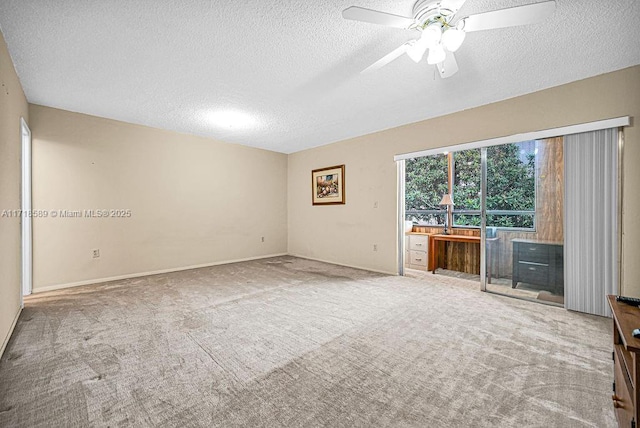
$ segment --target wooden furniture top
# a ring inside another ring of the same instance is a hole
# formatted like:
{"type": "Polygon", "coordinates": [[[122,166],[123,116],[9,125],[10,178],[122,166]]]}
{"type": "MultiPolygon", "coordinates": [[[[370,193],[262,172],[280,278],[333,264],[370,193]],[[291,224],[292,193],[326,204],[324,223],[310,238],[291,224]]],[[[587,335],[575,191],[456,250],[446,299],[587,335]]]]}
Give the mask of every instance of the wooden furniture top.
{"type": "Polygon", "coordinates": [[[632,352],[640,352],[640,338],[634,338],[632,335],[633,330],[640,327],[640,308],[635,306],[617,302],[614,295],[607,296],[609,304],[612,310],[615,322],[619,327],[620,337],[626,349],[632,352]]]}
{"type": "Polygon", "coordinates": [[[529,243],[534,244],[556,245],[558,245],[562,246],[564,242],[558,241],[550,241],[531,239],[524,239],[516,238],[511,240],[511,242],[529,243]]]}
{"type": "MultiPolygon", "coordinates": [[[[482,237],[478,236],[461,235],[451,234],[446,235],[444,234],[436,234],[431,236],[432,239],[442,241],[461,242],[480,243],[482,237]]],[[[499,238],[495,237],[493,238],[486,238],[486,241],[494,241],[499,238]]]]}
{"type": "Polygon", "coordinates": [[[432,235],[431,233],[419,232],[415,232],[411,231],[413,232],[405,232],[406,235],[419,235],[428,236],[432,235]]]}
{"type": "Polygon", "coordinates": [[[442,234],[436,234],[431,236],[434,240],[450,241],[455,242],[480,242],[481,238],[482,237],[476,236],[461,235],[447,234],[448,235],[442,234]]]}

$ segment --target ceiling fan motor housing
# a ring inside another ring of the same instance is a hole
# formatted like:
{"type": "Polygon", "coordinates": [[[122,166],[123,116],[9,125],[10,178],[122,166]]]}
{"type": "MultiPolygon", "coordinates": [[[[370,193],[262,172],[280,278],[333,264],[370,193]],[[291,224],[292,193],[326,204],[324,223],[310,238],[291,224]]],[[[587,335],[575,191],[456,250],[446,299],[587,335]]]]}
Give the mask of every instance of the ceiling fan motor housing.
{"type": "Polygon", "coordinates": [[[418,0],[413,7],[413,17],[416,22],[418,27],[424,28],[430,24],[438,22],[442,26],[442,21],[449,22],[452,18],[455,12],[449,9],[441,8],[441,0],[418,0]]]}

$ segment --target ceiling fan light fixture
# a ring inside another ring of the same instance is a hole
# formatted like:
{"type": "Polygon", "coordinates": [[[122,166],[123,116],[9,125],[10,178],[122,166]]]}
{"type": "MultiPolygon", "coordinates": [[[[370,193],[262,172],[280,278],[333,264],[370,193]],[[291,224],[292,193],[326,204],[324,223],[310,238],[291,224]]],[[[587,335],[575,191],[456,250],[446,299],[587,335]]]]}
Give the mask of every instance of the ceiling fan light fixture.
{"type": "Polygon", "coordinates": [[[448,28],[442,35],[442,43],[447,50],[451,52],[454,52],[458,50],[462,44],[467,34],[462,30],[454,28],[448,28]]]}
{"type": "Polygon", "coordinates": [[[414,62],[419,63],[422,59],[428,47],[425,43],[421,43],[418,39],[413,41],[409,42],[409,46],[407,48],[406,53],[414,62]]]}
{"type": "Polygon", "coordinates": [[[429,54],[427,58],[427,63],[431,65],[437,64],[445,60],[446,56],[446,53],[442,45],[439,44],[429,49],[429,54]]]}
{"type": "Polygon", "coordinates": [[[430,48],[436,45],[440,42],[442,35],[442,28],[440,24],[436,23],[428,26],[424,29],[420,38],[419,42],[424,44],[430,48]]]}
{"type": "Polygon", "coordinates": [[[460,18],[455,16],[466,0],[414,0],[413,17],[405,17],[355,6],[351,6],[342,12],[345,19],[395,27],[410,30],[418,30],[422,33],[419,38],[405,43],[367,68],[362,72],[367,72],[382,67],[406,53],[416,62],[420,61],[428,50],[427,62],[432,65],[436,64],[442,78],[450,77],[458,71],[458,66],[453,52],[458,50],[464,41],[467,32],[479,31],[532,24],[544,21],[551,16],[556,8],[557,0],[542,0],[529,4],[475,14],[460,18]]]}

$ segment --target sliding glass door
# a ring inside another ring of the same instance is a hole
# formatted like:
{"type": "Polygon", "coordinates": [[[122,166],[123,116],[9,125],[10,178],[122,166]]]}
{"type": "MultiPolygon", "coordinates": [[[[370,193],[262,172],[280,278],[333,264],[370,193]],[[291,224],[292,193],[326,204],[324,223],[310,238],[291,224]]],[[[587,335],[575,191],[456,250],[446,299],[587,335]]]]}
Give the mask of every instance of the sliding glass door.
{"type": "Polygon", "coordinates": [[[629,116],[464,144],[459,146],[428,150],[394,156],[395,161],[406,160],[406,171],[399,177],[406,180],[406,188],[399,189],[407,196],[400,207],[400,248],[410,261],[412,240],[402,239],[406,235],[415,238],[421,264],[407,265],[410,271],[414,269],[479,281],[482,290],[562,306],[568,309],[601,315],[608,315],[605,295],[617,293],[620,280],[621,222],[621,179],[623,128],[631,123],[629,116]]]}
{"type": "Polygon", "coordinates": [[[486,291],[553,304],[564,305],[563,244],[563,196],[564,182],[562,137],[548,139],[526,141],[483,148],[481,155],[482,178],[481,189],[482,244],[485,249],[482,262],[481,286],[486,291]]]}

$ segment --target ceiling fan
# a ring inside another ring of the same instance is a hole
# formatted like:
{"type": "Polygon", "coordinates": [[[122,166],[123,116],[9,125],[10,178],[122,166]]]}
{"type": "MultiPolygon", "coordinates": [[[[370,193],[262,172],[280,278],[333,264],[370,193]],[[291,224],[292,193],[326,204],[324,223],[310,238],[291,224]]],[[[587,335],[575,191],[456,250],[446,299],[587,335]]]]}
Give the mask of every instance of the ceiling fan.
{"type": "Polygon", "coordinates": [[[420,62],[428,49],[427,63],[437,66],[441,78],[451,77],[459,70],[454,54],[462,44],[467,32],[477,31],[530,24],[542,21],[554,13],[556,1],[547,1],[481,13],[457,19],[455,15],[466,0],[418,0],[414,5],[412,18],[400,16],[355,6],[345,9],[342,14],[345,19],[358,21],[400,28],[417,30],[421,33],[418,38],[410,40],[365,69],[362,73],[378,70],[406,53],[416,63],[420,62]]]}

